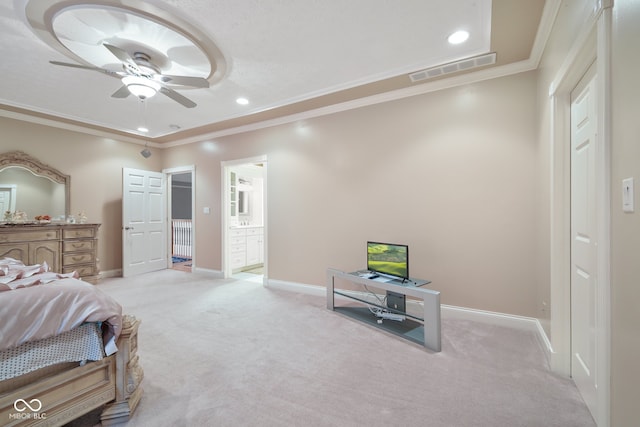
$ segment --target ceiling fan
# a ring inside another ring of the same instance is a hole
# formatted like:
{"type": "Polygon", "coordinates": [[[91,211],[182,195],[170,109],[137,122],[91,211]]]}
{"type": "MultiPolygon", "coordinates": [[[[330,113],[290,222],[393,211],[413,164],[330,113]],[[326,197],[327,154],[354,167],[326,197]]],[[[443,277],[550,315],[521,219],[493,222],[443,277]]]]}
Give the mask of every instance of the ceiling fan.
{"type": "Polygon", "coordinates": [[[50,64],[97,71],[121,80],[124,85],[110,96],[117,98],[125,98],[132,94],[143,100],[153,96],[159,92],[188,108],[196,107],[196,103],[167,86],[167,84],[200,88],[209,88],[209,81],[203,77],[165,75],[160,73],[160,68],[152,63],[149,55],[142,52],[135,52],[132,56],[124,50],[104,42],[103,46],[109,50],[122,63],[123,71],[114,71],[103,68],[49,60],[50,64]]]}

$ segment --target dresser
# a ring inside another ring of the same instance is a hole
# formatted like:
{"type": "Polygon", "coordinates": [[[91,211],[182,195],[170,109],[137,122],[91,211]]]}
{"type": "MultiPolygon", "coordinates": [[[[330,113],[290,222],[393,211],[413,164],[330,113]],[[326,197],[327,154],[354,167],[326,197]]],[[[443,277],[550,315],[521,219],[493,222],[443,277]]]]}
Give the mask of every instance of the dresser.
{"type": "Polygon", "coordinates": [[[66,273],[77,271],[82,280],[95,284],[97,283],[99,274],[97,253],[98,231],[100,224],[29,224],[25,225],[0,225],[0,258],[9,257],[20,260],[27,265],[40,264],[46,261],[51,271],[66,273]]]}

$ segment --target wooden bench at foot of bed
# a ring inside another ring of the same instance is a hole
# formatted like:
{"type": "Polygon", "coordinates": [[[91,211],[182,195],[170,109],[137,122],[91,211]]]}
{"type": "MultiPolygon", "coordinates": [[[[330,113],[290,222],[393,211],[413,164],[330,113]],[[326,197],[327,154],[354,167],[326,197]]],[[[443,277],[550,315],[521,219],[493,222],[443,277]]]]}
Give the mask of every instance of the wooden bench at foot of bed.
{"type": "Polygon", "coordinates": [[[117,342],[118,352],[97,362],[90,362],[82,366],[77,366],[54,373],[46,369],[35,373],[1,382],[0,395],[0,426],[61,426],[97,408],[106,406],[101,415],[102,426],[108,426],[123,423],[129,419],[134,412],[144,391],[140,385],[143,378],[143,371],[139,363],[137,352],[137,337],[140,321],[132,316],[123,316],[123,328],[117,342]],[[34,410],[30,410],[24,403],[29,403],[34,410]]]}

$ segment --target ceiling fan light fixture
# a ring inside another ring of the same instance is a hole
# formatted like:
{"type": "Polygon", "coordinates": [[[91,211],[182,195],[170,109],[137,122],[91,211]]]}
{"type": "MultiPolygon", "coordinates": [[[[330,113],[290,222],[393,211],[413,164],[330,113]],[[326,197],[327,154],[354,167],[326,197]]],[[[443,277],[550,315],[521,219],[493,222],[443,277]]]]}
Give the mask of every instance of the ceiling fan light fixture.
{"type": "Polygon", "coordinates": [[[122,78],[122,82],[133,95],[141,99],[145,99],[153,97],[157,92],[161,88],[159,84],[153,81],[143,77],[137,76],[127,76],[122,78]]]}

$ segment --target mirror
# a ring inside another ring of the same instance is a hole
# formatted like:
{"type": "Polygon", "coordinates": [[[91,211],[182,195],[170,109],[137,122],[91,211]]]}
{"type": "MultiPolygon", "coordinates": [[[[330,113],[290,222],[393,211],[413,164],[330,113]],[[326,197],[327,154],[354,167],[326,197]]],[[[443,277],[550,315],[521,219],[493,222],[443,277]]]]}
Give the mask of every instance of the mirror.
{"type": "Polygon", "coordinates": [[[238,211],[239,215],[248,215],[250,214],[249,207],[249,192],[247,191],[239,191],[238,194],[238,211]]]}
{"type": "Polygon", "coordinates": [[[0,221],[4,220],[4,213],[8,211],[12,212],[21,211],[26,213],[24,220],[33,221],[36,216],[47,215],[54,220],[59,219],[63,221],[70,213],[70,177],[26,154],[20,151],[6,152],[0,155],[0,221]]]}

